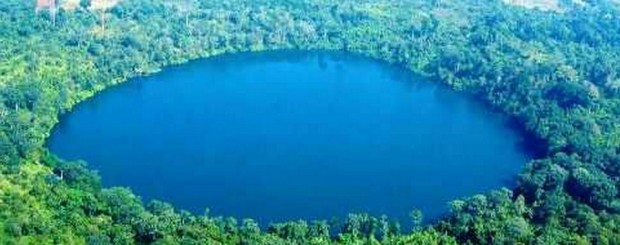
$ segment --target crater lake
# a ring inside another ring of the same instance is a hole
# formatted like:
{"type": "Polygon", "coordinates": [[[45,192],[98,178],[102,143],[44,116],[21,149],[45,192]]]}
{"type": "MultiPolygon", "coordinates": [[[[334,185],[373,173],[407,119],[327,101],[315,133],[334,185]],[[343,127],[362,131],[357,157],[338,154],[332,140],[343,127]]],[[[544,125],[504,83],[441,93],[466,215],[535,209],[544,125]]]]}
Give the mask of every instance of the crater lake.
{"type": "Polygon", "coordinates": [[[422,210],[427,221],[448,213],[448,203],[452,200],[515,185],[518,172],[531,157],[525,147],[526,139],[509,121],[476,101],[402,68],[371,59],[345,53],[327,52],[279,51],[275,52],[233,54],[200,60],[168,68],[159,73],[135,79],[106,90],[78,105],[70,112],[62,116],[47,143],[52,152],[67,160],[84,160],[101,175],[104,187],[125,186],[131,188],[147,202],[152,199],[166,201],[178,208],[201,214],[208,208],[211,215],[253,218],[262,224],[299,219],[344,219],[348,213],[384,214],[405,224],[409,222],[409,212],[416,209],[422,210]]]}

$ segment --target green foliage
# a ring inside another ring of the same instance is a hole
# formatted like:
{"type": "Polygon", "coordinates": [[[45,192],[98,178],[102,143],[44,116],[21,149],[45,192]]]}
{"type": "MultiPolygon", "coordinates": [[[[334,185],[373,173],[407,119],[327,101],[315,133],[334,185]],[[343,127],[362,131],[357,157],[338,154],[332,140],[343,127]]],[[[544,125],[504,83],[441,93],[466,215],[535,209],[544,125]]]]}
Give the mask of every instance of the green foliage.
{"type": "Polygon", "coordinates": [[[91,1],[80,1],[80,7],[72,11],[61,10],[54,26],[45,14],[34,15],[32,2],[19,0],[0,1],[0,244],[451,244],[620,244],[620,120],[620,32],[618,3],[614,1],[586,1],[586,5],[567,4],[564,13],[544,12],[503,5],[502,1],[450,0],[433,1],[273,0],[191,1],[127,0],[108,10],[105,30],[98,28],[100,13],[86,8],[91,1]],[[431,77],[455,89],[474,96],[516,121],[538,146],[541,154],[524,168],[513,191],[506,189],[451,202],[451,214],[431,227],[420,227],[421,213],[412,213],[413,230],[404,232],[386,217],[352,214],[341,224],[302,221],[273,224],[263,231],[255,221],[190,214],[160,202],[153,202],[145,206],[130,190],[123,188],[102,189],[97,175],[83,163],[58,160],[45,150],[44,142],[60,115],[103,89],[133,77],[153,73],[166,66],[220,54],[275,49],[313,49],[342,50],[372,57],[409,68],[413,72],[431,77]]]}

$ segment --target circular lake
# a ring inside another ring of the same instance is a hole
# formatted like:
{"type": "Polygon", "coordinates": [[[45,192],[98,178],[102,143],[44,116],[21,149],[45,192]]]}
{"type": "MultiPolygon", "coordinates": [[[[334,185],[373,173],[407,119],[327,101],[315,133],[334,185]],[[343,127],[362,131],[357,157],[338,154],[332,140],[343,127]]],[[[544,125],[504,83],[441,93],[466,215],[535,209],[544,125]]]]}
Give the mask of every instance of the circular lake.
{"type": "Polygon", "coordinates": [[[500,116],[468,98],[414,75],[409,71],[370,59],[348,54],[327,52],[268,52],[255,54],[237,54],[205,59],[170,68],[149,77],[138,78],[107,90],[74,108],[72,112],[63,116],[48,141],[50,150],[66,160],[84,160],[101,174],[104,186],[128,186],[146,201],[156,199],[170,202],[178,208],[201,214],[208,207],[213,215],[253,218],[263,223],[300,219],[342,219],[350,212],[365,212],[376,215],[384,214],[407,224],[410,210],[421,209],[427,220],[446,214],[449,200],[514,185],[514,178],[530,156],[523,148],[524,138],[500,116]]]}

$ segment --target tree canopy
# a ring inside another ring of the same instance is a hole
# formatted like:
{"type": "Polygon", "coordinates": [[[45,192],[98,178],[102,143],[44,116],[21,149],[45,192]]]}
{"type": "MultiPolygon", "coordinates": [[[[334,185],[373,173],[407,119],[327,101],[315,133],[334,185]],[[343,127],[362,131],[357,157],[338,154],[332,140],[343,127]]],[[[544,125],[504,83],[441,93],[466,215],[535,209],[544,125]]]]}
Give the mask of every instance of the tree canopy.
{"type": "Polygon", "coordinates": [[[616,0],[558,1],[563,11],[541,11],[506,5],[504,1],[450,0],[417,1],[411,0],[230,0],[167,1],[163,0],[125,0],[103,5],[106,29],[98,28],[101,18],[87,0],[72,8],[60,8],[54,25],[48,15],[35,15],[35,1],[0,0],[0,244],[9,244],[415,244],[620,244],[620,52],[620,6],[616,0]],[[140,198],[126,188],[102,188],[97,174],[81,162],[68,162],[53,156],[44,146],[45,140],[61,114],[100,91],[130,78],[155,72],[166,66],[226,53],[263,51],[276,49],[343,50],[371,57],[408,68],[414,73],[428,76],[456,90],[469,94],[513,119],[539,144],[540,155],[520,172],[516,188],[498,190],[451,202],[451,212],[444,219],[427,227],[417,227],[421,214],[412,212],[413,230],[404,230],[386,218],[353,213],[343,222],[297,221],[270,225],[264,230],[253,220],[190,214],[161,202],[142,203],[140,198]]]}

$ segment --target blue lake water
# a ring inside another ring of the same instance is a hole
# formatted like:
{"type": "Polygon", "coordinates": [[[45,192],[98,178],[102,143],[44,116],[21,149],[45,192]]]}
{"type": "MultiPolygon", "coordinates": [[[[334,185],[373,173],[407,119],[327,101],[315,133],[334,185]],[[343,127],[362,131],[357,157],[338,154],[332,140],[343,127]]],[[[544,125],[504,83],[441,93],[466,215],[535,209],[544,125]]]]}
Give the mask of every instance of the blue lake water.
{"type": "Polygon", "coordinates": [[[92,168],[98,170],[105,186],[128,186],[146,201],[156,199],[170,202],[178,208],[201,214],[208,207],[213,215],[253,218],[263,223],[300,219],[319,219],[344,218],[349,212],[366,212],[377,215],[385,214],[406,224],[410,210],[421,209],[429,220],[446,213],[448,201],[515,184],[513,179],[529,158],[522,136],[500,116],[468,98],[413,75],[408,71],[373,60],[348,54],[325,52],[265,52],[267,53],[229,55],[191,62],[148,77],[138,78],[107,90],[79,105],[71,112],[63,116],[48,141],[48,147],[65,160],[86,160],[92,168]]]}

